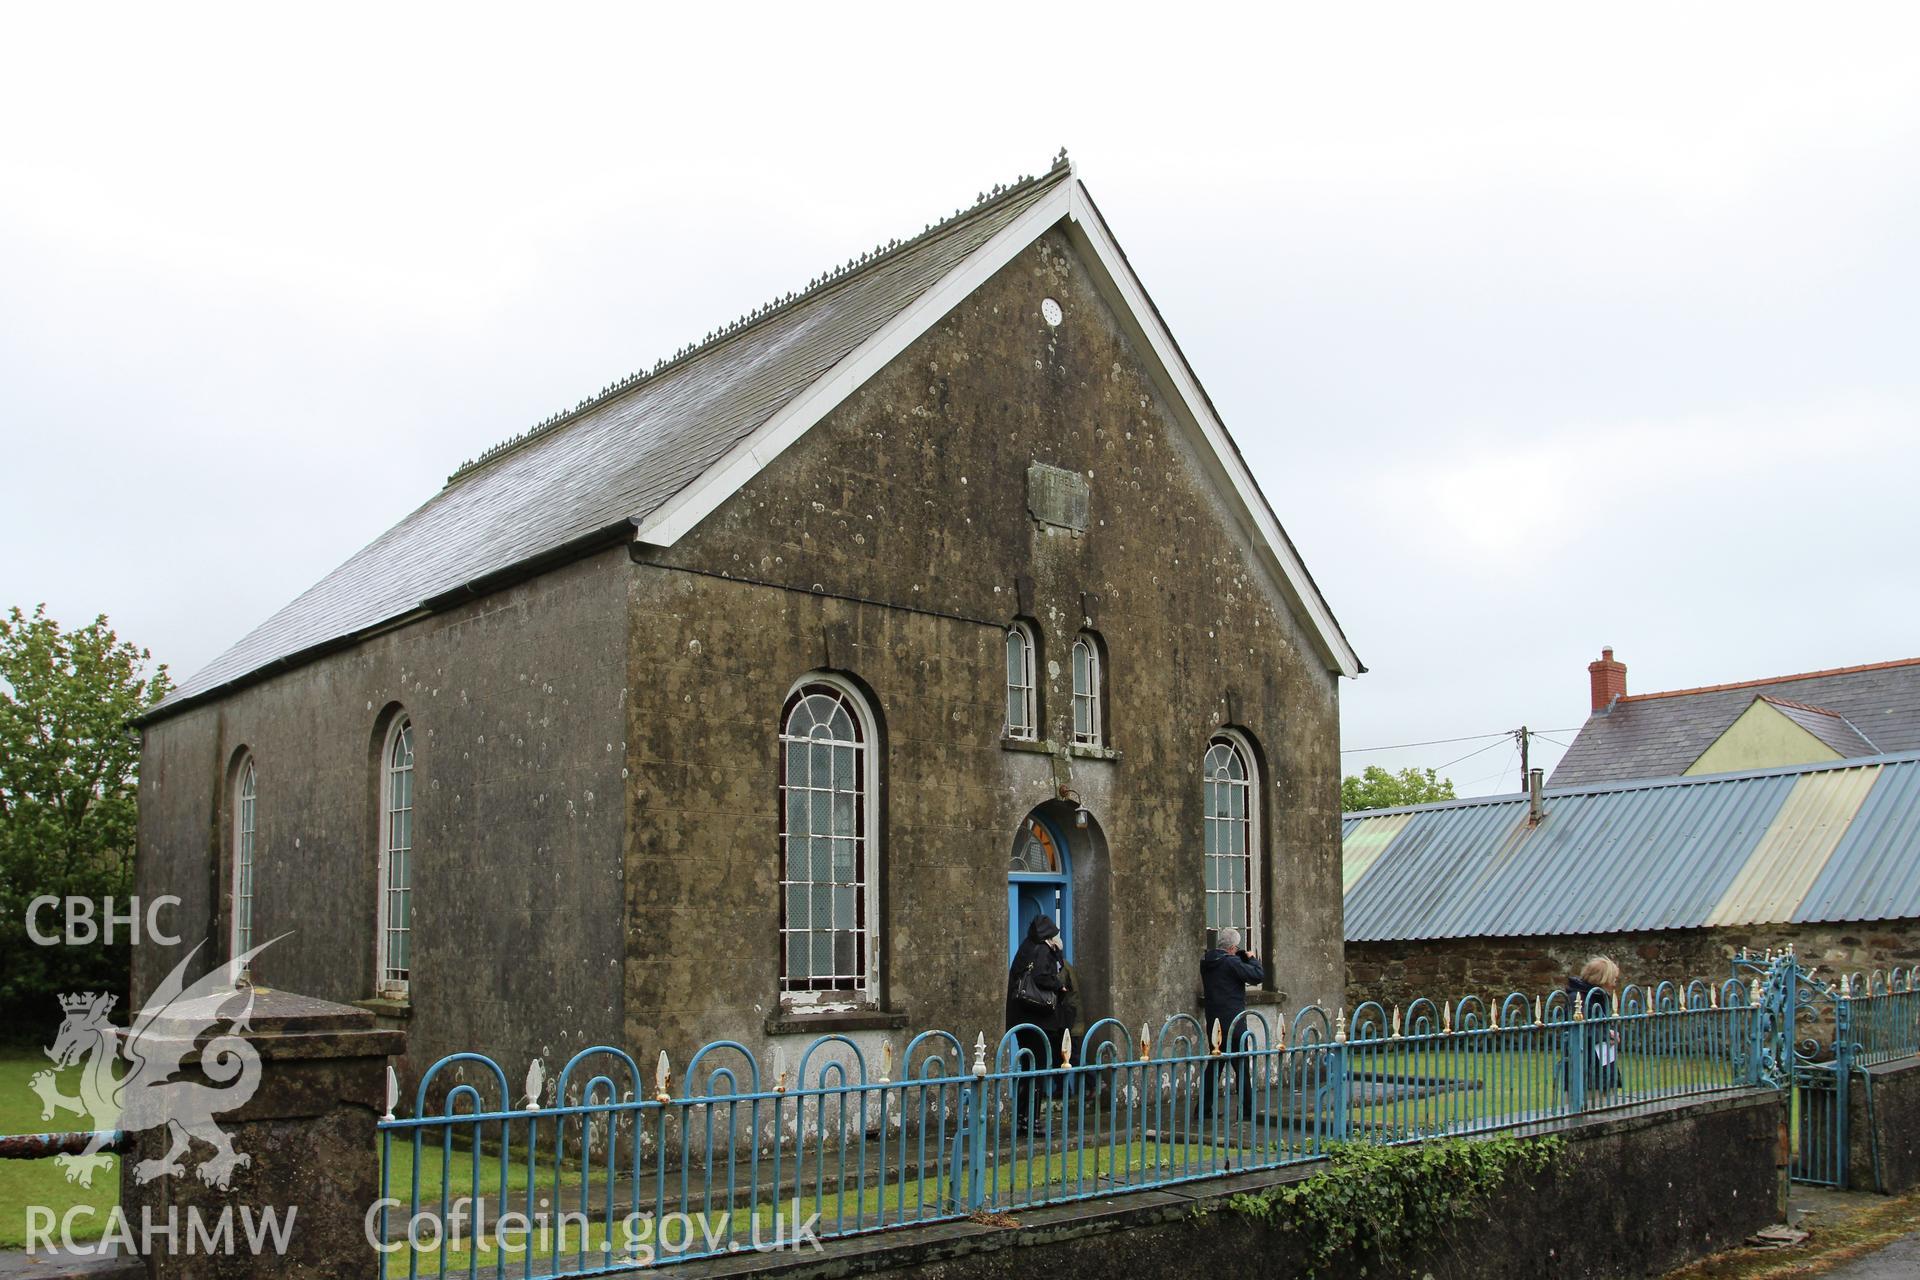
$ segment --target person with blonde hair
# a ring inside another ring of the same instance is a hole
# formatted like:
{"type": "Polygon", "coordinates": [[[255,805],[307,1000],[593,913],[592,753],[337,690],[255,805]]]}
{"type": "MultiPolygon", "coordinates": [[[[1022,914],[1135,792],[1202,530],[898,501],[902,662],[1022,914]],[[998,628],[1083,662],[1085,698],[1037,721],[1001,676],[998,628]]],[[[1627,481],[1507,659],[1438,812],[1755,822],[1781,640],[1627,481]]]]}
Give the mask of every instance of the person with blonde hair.
{"type": "Polygon", "coordinates": [[[1585,962],[1578,979],[1590,990],[1598,989],[1604,993],[1616,992],[1620,983],[1621,971],[1619,965],[1610,958],[1602,955],[1594,955],[1585,962]]]}
{"type": "MultiPolygon", "coordinates": [[[[1609,1019],[1613,1016],[1621,975],[1620,966],[1608,956],[1594,954],[1583,965],[1579,974],[1568,978],[1567,988],[1570,1001],[1581,1009],[1584,1020],[1609,1019]]],[[[1586,1070],[1587,1095],[1594,1097],[1620,1088],[1620,1074],[1618,1062],[1619,1032],[1610,1024],[1604,1033],[1589,1033],[1589,1054],[1586,1070]]],[[[1565,1063],[1561,1068],[1564,1082],[1565,1063]]]]}

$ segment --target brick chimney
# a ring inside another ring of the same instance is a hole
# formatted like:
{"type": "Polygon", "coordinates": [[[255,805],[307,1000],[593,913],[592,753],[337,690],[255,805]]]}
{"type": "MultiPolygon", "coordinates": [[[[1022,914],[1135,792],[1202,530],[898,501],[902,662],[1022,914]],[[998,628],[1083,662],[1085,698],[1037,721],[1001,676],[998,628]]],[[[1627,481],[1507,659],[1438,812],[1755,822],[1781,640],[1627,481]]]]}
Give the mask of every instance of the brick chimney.
{"type": "Polygon", "coordinates": [[[1608,711],[1617,699],[1625,696],[1627,692],[1625,664],[1615,661],[1612,646],[1603,647],[1601,658],[1589,664],[1591,695],[1591,709],[1594,714],[1608,711]]]}

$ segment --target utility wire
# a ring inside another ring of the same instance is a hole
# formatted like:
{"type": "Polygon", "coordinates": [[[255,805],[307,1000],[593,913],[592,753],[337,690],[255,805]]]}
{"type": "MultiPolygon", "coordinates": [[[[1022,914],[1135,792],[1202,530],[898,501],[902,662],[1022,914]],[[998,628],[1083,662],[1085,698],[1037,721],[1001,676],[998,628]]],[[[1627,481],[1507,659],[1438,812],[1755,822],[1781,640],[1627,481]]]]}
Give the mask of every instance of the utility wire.
{"type": "Polygon", "coordinates": [[[1341,754],[1349,754],[1372,753],[1426,746],[1451,744],[1474,741],[1498,737],[1510,737],[1513,731],[1509,730],[1494,734],[1472,735],[1469,736],[1365,748],[1343,749],[1341,754]]]}
{"type": "Polygon", "coordinates": [[[1514,754],[1501,769],[1496,772],[1460,785],[1471,787],[1479,785],[1486,781],[1503,778],[1506,771],[1518,763],[1518,750],[1516,745],[1514,749],[1514,754]]]}
{"type": "MultiPolygon", "coordinates": [[[[1341,754],[1354,754],[1373,753],[1436,745],[1444,745],[1484,740],[1490,738],[1512,738],[1517,730],[1505,730],[1497,733],[1406,743],[1364,748],[1341,749],[1341,754]]],[[[1545,732],[1559,733],[1576,732],[1579,726],[1566,729],[1557,729],[1545,732]]],[[[1541,736],[1541,731],[1529,731],[1535,736],[1541,736]]]]}
{"type": "Polygon", "coordinates": [[[1500,740],[1488,744],[1446,763],[1435,767],[1435,772],[1446,769],[1464,760],[1496,748],[1504,742],[1509,742],[1516,736],[1512,730],[1501,736],[1500,740]]]}

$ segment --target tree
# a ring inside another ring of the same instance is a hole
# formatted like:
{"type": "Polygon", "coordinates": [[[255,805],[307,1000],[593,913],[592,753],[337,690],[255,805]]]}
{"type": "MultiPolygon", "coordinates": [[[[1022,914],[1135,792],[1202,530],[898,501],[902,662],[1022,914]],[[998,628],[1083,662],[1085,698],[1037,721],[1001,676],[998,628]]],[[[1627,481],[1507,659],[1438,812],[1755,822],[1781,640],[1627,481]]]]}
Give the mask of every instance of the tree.
{"type": "Polygon", "coordinates": [[[1341,793],[1343,813],[1426,803],[1456,798],[1451,779],[1438,777],[1435,770],[1408,767],[1395,774],[1379,766],[1367,766],[1360,775],[1349,775],[1343,778],[1341,793]]]}
{"type": "MultiPolygon", "coordinates": [[[[92,898],[97,920],[103,921],[108,895],[123,912],[132,889],[137,807],[138,733],[128,723],[172,688],[164,665],[145,675],[149,651],[118,639],[104,614],[82,628],[66,632],[40,605],[29,616],[16,606],[0,622],[0,950],[9,960],[0,974],[0,1011],[7,1023],[27,1029],[49,1024],[56,992],[106,990],[126,995],[130,954],[124,928],[113,944],[39,946],[26,933],[28,905],[42,895],[92,898]]],[[[39,932],[58,932],[65,912],[57,909],[40,912],[39,932]]]]}

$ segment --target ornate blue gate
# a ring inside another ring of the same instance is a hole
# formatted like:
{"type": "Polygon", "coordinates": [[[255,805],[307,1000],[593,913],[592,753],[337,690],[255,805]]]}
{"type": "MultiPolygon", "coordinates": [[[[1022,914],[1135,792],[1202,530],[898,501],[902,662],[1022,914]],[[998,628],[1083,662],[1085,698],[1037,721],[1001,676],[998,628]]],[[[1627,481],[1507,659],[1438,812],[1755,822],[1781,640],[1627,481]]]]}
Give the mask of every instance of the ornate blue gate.
{"type": "Polygon", "coordinates": [[[1791,1179],[1802,1184],[1844,1188],[1848,1185],[1848,1122],[1849,1082],[1855,1048],[1851,1024],[1851,1002],[1840,987],[1816,976],[1816,969],[1803,967],[1790,948],[1784,953],[1742,954],[1733,961],[1737,976],[1751,976],[1761,1014],[1756,1025],[1756,1051],[1762,1076],[1790,1091],[1791,1179]]]}

